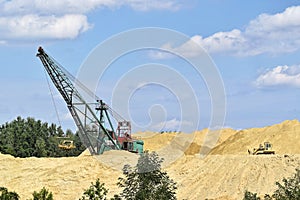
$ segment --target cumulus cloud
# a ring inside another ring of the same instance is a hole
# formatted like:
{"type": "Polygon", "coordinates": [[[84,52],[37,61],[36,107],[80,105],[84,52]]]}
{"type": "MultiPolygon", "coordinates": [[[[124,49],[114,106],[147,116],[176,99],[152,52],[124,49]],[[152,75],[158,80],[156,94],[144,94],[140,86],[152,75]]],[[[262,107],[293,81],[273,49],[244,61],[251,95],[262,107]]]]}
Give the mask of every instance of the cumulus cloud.
{"type": "Polygon", "coordinates": [[[102,0],[13,0],[9,1],[0,1],[0,13],[7,15],[16,13],[16,11],[20,14],[27,14],[35,12],[39,12],[41,14],[50,14],[48,13],[57,14],[67,14],[73,13],[82,14],[90,12],[92,10],[99,8],[103,8],[116,9],[122,6],[126,6],[130,7],[135,10],[141,11],[156,10],[178,10],[182,6],[182,2],[178,0],[163,0],[165,1],[157,0],[102,0]]]}
{"type": "Polygon", "coordinates": [[[5,40],[20,38],[26,38],[27,40],[51,39],[53,38],[58,39],[72,39],[77,37],[81,33],[86,31],[91,27],[87,21],[87,17],[83,15],[72,15],[70,14],[59,17],[51,16],[26,15],[22,16],[10,17],[0,17],[0,28],[1,38],[5,40]]]}
{"type": "Polygon", "coordinates": [[[122,2],[126,5],[127,4],[135,10],[143,11],[156,10],[169,10],[174,11],[178,10],[182,7],[182,3],[185,1],[179,2],[181,1],[167,0],[162,1],[160,0],[138,0],[128,0],[122,2]]]}
{"type": "Polygon", "coordinates": [[[138,11],[161,10],[177,10],[182,6],[181,0],[167,0],[163,1],[157,0],[148,1],[142,0],[9,0],[11,1],[0,0],[0,45],[11,41],[17,40],[30,41],[38,39],[71,39],[75,38],[80,34],[92,27],[87,18],[87,13],[100,8],[117,9],[123,6],[126,6],[138,11]]]}
{"type": "Polygon", "coordinates": [[[288,86],[299,87],[300,89],[300,65],[296,66],[289,66],[285,65],[283,66],[278,66],[272,69],[267,70],[266,72],[262,74],[256,79],[255,84],[258,87],[268,87],[282,85],[288,86]]]}
{"type": "MultiPolygon", "coordinates": [[[[173,47],[169,44],[165,46],[167,50],[173,51],[175,48],[177,52],[181,52],[183,56],[190,57],[198,56],[199,52],[196,51],[195,45],[200,45],[210,53],[222,53],[241,56],[252,56],[267,53],[274,55],[275,54],[297,51],[300,47],[300,6],[294,6],[285,9],[283,12],[272,15],[268,14],[261,14],[255,19],[249,22],[243,30],[236,29],[225,32],[218,32],[210,36],[204,38],[200,35],[193,36],[190,40],[178,47],[173,47]]],[[[165,58],[166,54],[159,53],[156,58],[165,58]]]]}
{"type": "Polygon", "coordinates": [[[49,13],[58,15],[65,14],[75,13],[80,14],[86,13],[91,10],[95,8],[99,5],[100,6],[110,6],[110,1],[104,1],[94,0],[96,1],[90,0],[13,0],[11,1],[4,1],[4,3],[0,4],[0,10],[3,15],[13,15],[17,13],[21,15],[31,14],[37,12],[40,14],[49,14],[49,13]]]}
{"type": "Polygon", "coordinates": [[[161,122],[155,125],[154,125],[153,129],[158,130],[177,131],[180,130],[181,127],[186,126],[192,126],[192,122],[186,121],[182,121],[178,120],[175,118],[167,121],[161,122]]]}

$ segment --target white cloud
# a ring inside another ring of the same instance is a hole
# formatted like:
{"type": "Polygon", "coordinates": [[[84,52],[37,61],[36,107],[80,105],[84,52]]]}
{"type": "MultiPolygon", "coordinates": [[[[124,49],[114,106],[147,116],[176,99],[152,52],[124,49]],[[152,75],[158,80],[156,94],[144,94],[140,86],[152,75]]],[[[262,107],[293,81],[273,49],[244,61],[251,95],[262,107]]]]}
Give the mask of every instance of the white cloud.
{"type": "Polygon", "coordinates": [[[20,14],[31,14],[37,12],[40,14],[62,14],[73,13],[82,14],[90,12],[92,10],[99,8],[103,8],[116,9],[122,6],[128,6],[135,10],[141,11],[156,10],[178,10],[182,6],[182,2],[179,0],[163,0],[165,1],[157,0],[95,0],[12,0],[10,1],[4,1],[0,2],[0,13],[6,15],[19,13],[20,14]]]}
{"type": "MultiPolygon", "coordinates": [[[[222,53],[243,56],[252,56],[266,53],[273,54],[292,52],[300,49],[300,6],[295,6],[287,8],[283,13],[273,14],[275,15],[263,14],[259,15],[256,19],[250,21],[244,30],[235,29],[227,32],[218,32],[205,38],[200,35],[193,36],[190,40],[178,47],[173,47],[169,44],[165,44],[168,50],[175,50],[182,53],[183,56],[190,57],[198,56],[197,48],[192,47],[196,45],[200,45],[206,49],[210,53],[222,53]]],[[[160,53],[161,54],[157,54],[156,58],[169,58],[160,53]]]]}
{"type": "Polygon", "coordinates": [[[269,70],[262,74],[256,79],[255,84],[258,87],[266,87],[282,85],[297,87],[300,87],[300,65],[296,66],[288,66],[284,65],[286,66],[278,66],[274,68],[269,70]]]}
{"type": "Polygon", "coordinates": [[[159,131],[163,130],[170,131],[179,131],[181,127],[186,126],[192,126],[192,123],[187,121],[180,121],[174,118],[175,119],[172,119],[168,121],[161,122],[153,126],[154,131],[155,130],[159,130],[159,131]]]}
{"type": "Polygon", "coordinates": [[[300,6],[294,6],[286,9],[284,12],[273,15],[263,14],[259,16],[254,20],[251,21],[247,27],[244,33],[245,37],[247,37],[247,48],[245,53],[247,54],[253,55],[265,53],[269,53],[274,54],[279,53],[290,52],[295,51],[299,49],[300,39],[299,30],[300,32],[300,6]]]}
{"type": "Polygon", "coordinates": [[[68,39],[72,39],[77,37],[82,33],[88,30],[91,26],[88,22],[87,13],[100,8],[117,9],[121,7],[126,6],[138,11],[161,10],[177,10],[182,6],[181,0],[167,0],[163,1],[157,0],[148,1],[142,0],[12,0],[8,1],[0,0],[0,41],[5,41],[6,44],[10,41],[28,41],[39,40],[68,39]]]}
{"type": "Polygon", "coordinates": [[[24,39],[28,40],[51,39],[72,39],[77,37],[81,33],[86,31],[91,27],[87,21],[87,17],[83,15],[72,15],[70,14],[59,17],[51,16],[26,15],[22,16],[10,17],[0,17],[0,34],[2,39],[24,39]]]}
{"type": "Polygon", "coordinates": [[[65,14],[72,14],[76,13],[79,14],[83,14],[88,12],[99,7],[106,7],[110,8],[119,6],[120,2],[119,4],[117,0],[14,0],[10,1],[6,1],[0,5],[0,12],[3,15],[8,15],[15,14],[24,15],[28,14],[37,13],[44,15],[54,14],[58,15],[65,14]]]}
{"type": "Polygon", "coordinates": [[[127,4],[135,10],[143,11],[156,10],[174,10],[172,11],[178,10],[180,9],[182,5],[181,4],[179,1],[169,0],[163,0],[165,1],[157,0],[128,0],[123,2],[125,3],[123,4],[127,4]]]}

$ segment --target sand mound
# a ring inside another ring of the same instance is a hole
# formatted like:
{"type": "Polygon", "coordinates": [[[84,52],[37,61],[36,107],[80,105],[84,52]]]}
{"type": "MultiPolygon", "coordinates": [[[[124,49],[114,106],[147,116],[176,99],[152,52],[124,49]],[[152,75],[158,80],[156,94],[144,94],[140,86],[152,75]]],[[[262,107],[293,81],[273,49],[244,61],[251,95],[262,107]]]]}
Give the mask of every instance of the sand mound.
{"type": "Polygon", "coordinates": [[[281,181],[283,177],[289,177],[295,173],[295,168],[300,166],[300,155],[286,157],[277,155],[273,156],[225,155],[210,155],[204,159],[194,156],[188,156],[179,160],[168,169],[170,175],[178,184],[179,191],[178,198],[179,199],[242,199],[246,189],[253,192],[256,192],[261,195],[268,193],[272,194],[276,188],[275,183],[277,181],[281,181]]]}
{"type": "Polygon", "coordinates": [[[124,165],[128,164],[131,166],[135,166],[137,163],[139,156],[138,154],[131,153],[127,151],[112,150],[110,151],[105,152],[101,155],[94,156],[95,160],[96,159],[103,164],[115,170],[122,171],[124,165]]]}
{"type": "MultiPolygon", "coordinates": [[[[202,147],[205,140],[209,138],[209,134],[213,136],[210,137],[214,138],[217,137],[216,142],[215,140],[216,143],[213,142],[211,145],[207,147],[208,149],[209,150],[215,146],[219,145],[225,141],[231,136],[235,134],[236,134],[237,131],[232,129],[225,129],[213,131],[209,131],[208,129],[205,129],[201,131],[195,131],[193,134],[193,140],[188,149],[186,149],[185,154],[188,155],[193,155],[198,154],[201,152],[201,147],[202,147]]],[[[203,149],[205,152],[205,147],[203,147],[203,149]]]]}
{"type": "MultiPolygon", "coordinates": [[[[197,131],[192,134],[178,133],[140,133],[134,136],[144,139],[146,149],[155,151],[166,160],[163,164],[169,175],[178,183],[178,199],[200,199],[230,200],[241,199],[246,189],[260,194],[271,193],[275,188],[275,181],[279,181],[284,177],[289,177],[295,172],[295,168],[300,167],[300,155],[295,155],[300,153],[299,143],[300,123],[296,120],[284,122],[276,125],[263,128],[256,128],[239,131],[224,128],[220,133],[212,132],[213,137],[218,136],[217,145],[207,157],[203,158],[198,155],[208,137],[207,130],[197,131]],[[255,156],[247,155],[247,149],[255,147],[265,141],[270,141],[279,155],[271,155],[255,156]]],[[[30,199],[33,191],[38,191],[44,186],[54,193],[54,199],[64,199],[69,200],[78,199],[86,188],[98,178],[110,189],[110,197],[120,191],[116,184],[118,179],[122,174],[121,170],[125,164],[136,165],[138,155],[123,151],[110,151],[98,156],[91,156],[87,150],[77,157],[65,158],[14,158],[13,156],[0,154],[0,185],[17,192],[23,199],[30,199]]]]}
{"type": "Polygon", "coordinates": [[[147,150],[152,151],[156,151],[161,149],[170,144],[170,143],[174,138],[177,134],[175,133],[165,133],[161,134],[157,133],[147,132],[147,134],[139,134],[140,138],[144,141],[144,149],[147,150]]]}
{"type": "Polygon", "coordinates": [[[115,184],[121,172],[112,169],[99,162],[91,156],[64,158],[16,158],[9,156],[0,154],[0,186],[4,186],[11,190],[15,191],[20,195],[21,199],[28,199],[32,197],[32,191],[39,191],[44,186],[52,191],[55,199],[78,199],[82,194],[84,189],[88,188],[91,182],[96,180],[99,176],[103,180],[112,191],[118,190],[115,184]]]}
{"type": "Polygon", "coordinates": [[[254,128],[250,129],[242,130],[233,135],[221,144],[212,150],[211,154],[222,154],[220,155],[229,154],[248,154],[247,150],[250,149],[257,148],[259,144],[263,144],[266,140],[273,144],[273,148],[276,152],[276,154],[300,154],[300,123],[296,120],[291,121],[285,121],[282,123],[276,125],[270,126],[263,128],[254,128]]]}

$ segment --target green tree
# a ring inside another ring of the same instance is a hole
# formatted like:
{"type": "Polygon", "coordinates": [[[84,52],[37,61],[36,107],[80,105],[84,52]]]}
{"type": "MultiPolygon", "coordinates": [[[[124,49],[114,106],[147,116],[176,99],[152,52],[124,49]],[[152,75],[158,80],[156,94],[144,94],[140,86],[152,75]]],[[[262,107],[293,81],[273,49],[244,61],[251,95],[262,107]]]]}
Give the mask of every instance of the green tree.
{"type": "Polygon", "coordinates": [[[257,193],[253,193],[249,191],[246,191],[244,195],[244,196],[243,200],[260,200],[260,197],[257,196],[257,193]]]}
{"type": "Polygon", "coordinates": [[[106,196],[108,192],[108,189],[105,188],[105,184],[100,182],[100,181],[98,178],[95,183],[95,184],[92,182],[90,187],[84,191],[82,198],[79,199],[82,200],[105,200],[107,199],[106,196]]]}
{"type": "Polygon", "coordinates": [[[36,140],[35,147],[35,155],[38,157],[43,157],[47,156],[46,144],[43,138],[39,138],[36,140]]]}
{"type": "MultiPolygon", "coordinates": [[[[284,183],[282,184],[276,181],[276,185],[278,186],[278,189],[272,194],[274,195],[265,194],[264,199],[265,200],[300,200],[300,169],[296,169],[296,172],[293,177],[289,178],[283,178],[282,182],[284,183]]],[[[244,200],[260,200],[256,193],[252,193],[248,191],[246,191],[244,195],[244,200]]]]}
{"type": "Polygon", "coordinates": [[[12,192],[8,191],[8,189],[4,187],[0,187],[0,200],[19,200],[19,196],[16,192],[12,192]]]}
{"type": "Polygon", "coordinates": [[[269,194],[265,194],[264,199],[265,200],[272,200],[273,199],[269,194]]]}
{"type": "Polygon", "coordinates": [[[299,200],[300,198],[300,169],[296,169],[296,172],[294,176],[288,179],[287,178],[283,178],[282,182],[284,183],[282,184],[276,181],[276,185],[278,186],[278,188],[274,193],[272,196],[274,199],[279,200],[299,200]]]}
{"type": "Polygon", "coordinates": [[[53,200],[53,196],[52,192],[48,191],[44,186],[39,192],[34,191],[32,195],[33,195],[33,200],[53,200]]]}
{"type": "Polygon", "coordinates": [[[137,200],[145,200],[143,199],[152,200],[172,200],[176,199],[176,183],[171,179],[169,177],[166,172],[162,171],[161,166],[163,159],[158,157],[158,154],[154,152],[150,153],[146,151],[142,154],[141,154],[137,164],[133,169],[130,165],[125,165],[123,169],[123,175],[126,177],[120,177],[118,183],[119,187],[124,188],[120,196],[126,199],[137,200]]]}

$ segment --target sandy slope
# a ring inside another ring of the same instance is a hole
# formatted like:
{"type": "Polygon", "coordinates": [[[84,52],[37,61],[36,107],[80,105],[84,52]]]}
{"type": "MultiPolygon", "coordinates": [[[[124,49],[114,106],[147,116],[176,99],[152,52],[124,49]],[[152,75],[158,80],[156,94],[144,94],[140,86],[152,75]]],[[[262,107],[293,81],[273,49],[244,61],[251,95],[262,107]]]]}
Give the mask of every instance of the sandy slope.
{"type": "Polygon", "coordinates": [[[0,155],[0,185],[16,191],[21,197],[21,199],[26,199],[30,198],[33,191],[39,191],[44,186],[53,192],[55,199],[77,199],[81,196],[83,189],[88,188],[91,181],[95,181],[98,176],[106,182],[108,187],[113,189],[116,188],[113,180],[117,180],[120,174],[120,172],[111,169],[95,159],[91,156],[84,156],[76,158],[28,158],[24,159],[16,158],[4,155],[0,155]]]}
{"type": "MultiPolygon", "coordinates": [[[[240,131],[229,129],[222,130],[216,146],[209,155],[203,158],[199,156],[200,149],[207,136],[207,130],[197,131],[192,134],[181,134],[169,133],[165,134],[149,133],[140,133],[135,137],[142,137],[145,142],[145,149],[157,151],[165,160],[164,166],[170,175],[178,184],[178,199],[221,199],[225,200],[234,199],[241,199],[246,189],[261,194],[269,193],[274,190],[275,182],[294,173],[296,167],[300,167],[300,147],[300,123],[294,120],[284,122],[280,124],[263,128],[256,128],[240,131]],[[247,149],[255,147],[266,140],[272,142],[276,151],[279,155],[269,156],[253,156],[247,155],[247,149]]],[[[112,195],[120,191],[116,185],[117,179],[121,174],[122,167],[128,163],[134,166],[139,156],[128,152],[120,151],[111,151],[99,156],[93,157],[86,152],[79,157],[67,158],[17,158],[7,155],[0,154],[0,186],[4,186],[19,193],[22,199],[29,199],[33,190],[39,190],[44,186],[48,188],[53,192],[55,199],[77,199],[81,196],[84,189],[88,188],[91,182],[99,178],[104,182],[112,195]]]]}
{"type": "Polygon", "coordinates": [[[178,184],[179,188],[178,199],[218,199],[242,199],[246,189],[263,195],[267,193],[272,193],[275,188],[275,181],[281,181],[283,176],[287,177],[294,173],[295,173],[295,168],[300,166],[300,155],[286,157],[277,155],[273,156],[265,156],[221,155],[211,155],[203,159],[193,156],[185,157],[178,161],[168,169],[170,177],[173,177],[178,184]]]}
{"type": "Polygon", "coordinates": [[[271,142],[273,145],[273,147],[277,154],[300,154],[300,123],[296,119],[291,121],[285,121],[282,123],[262,128],[254,128],[240,131],[230,137],[224,142],[220,145],[215,148],[211,153],[214,154],[222,154],[220,155],[229,154],[248,154],[247,151],[249,148],[250,150],[267,141],[271,142]]]}

